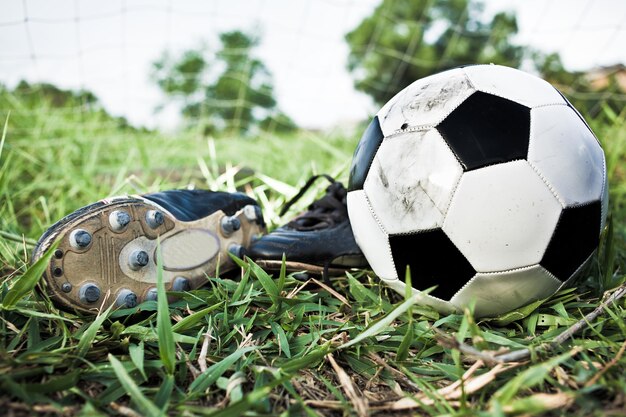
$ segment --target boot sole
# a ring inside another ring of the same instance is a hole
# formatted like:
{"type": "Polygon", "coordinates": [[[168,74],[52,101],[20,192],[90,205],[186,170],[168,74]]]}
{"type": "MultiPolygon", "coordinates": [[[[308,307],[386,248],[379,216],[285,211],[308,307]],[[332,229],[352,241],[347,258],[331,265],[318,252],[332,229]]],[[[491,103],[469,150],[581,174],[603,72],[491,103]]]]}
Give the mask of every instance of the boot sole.
{"type": "Polygon", "coordinates": [[[184,291],[200,287],[207,282],[207,277],[233,269],[235,265],[228,253],[243,257],[253,238],[265,232],[262,220],[252,206],[246,206],[229,217],[221,209],[204,218],[189,222],[180,221],[160,206],[148,200],[140,198],[118,198],[93,204],[77,211],[58,222],[42,237],[33,254],[33,260],[38,259],[56,241],[60,241],[44,274],[45,290],[59,306],[89,313],[96,313],[114,304],[119,308],[132,307],[143,301],[156,299],[157,267],[157,257],[160,253],[163,270],[163,280],[167,291],[184,291]],[[240,227],[236,230],[225,230],[221,223],[225,217],[238,218],[240,227]],[[127,213],[121,217],[121,226],[119,213],[127,213]]]}

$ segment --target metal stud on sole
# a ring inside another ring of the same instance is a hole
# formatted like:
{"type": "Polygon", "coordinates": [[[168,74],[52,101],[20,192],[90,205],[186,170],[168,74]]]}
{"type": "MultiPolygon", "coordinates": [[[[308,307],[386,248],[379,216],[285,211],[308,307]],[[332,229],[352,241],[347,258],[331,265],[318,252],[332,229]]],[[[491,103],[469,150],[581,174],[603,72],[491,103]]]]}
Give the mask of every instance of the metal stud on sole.
{"type": "Polygon", "coordinates": [[[85,283],[79,290],[79,297],[80,301],[84,303],[91,304],[96,302],[100,299],[101,291],[97,285],[93,283],[85,283]]]}
{"type": "Polygon", "coordinates": [[[75,249],[85,249],[91,244],[92,238],[91,234],[85,230],[81,229],[76,229],[70,233],[69,240],[71,246],[75,249]]]}
{"type": "Polygon", "coordinates": [[[138,270],[148,265],[149,257],[148,253],[142,250],[137,250],[132,252],[130,256],[128,261],[129,265],[132,270],[138,270]]]}
{"type": "Polygon", "coordinates": [[[174,279],[172,283],[172,290],[174,291],[181,292],[188,291],[191,289],[191,285],[188,279],[184,277],[179,276],[174,279]]]}
{"type": "Polygon", "coordinates": [[[165,219],[163,214],[159,211],[155,210],[149,210],[146,214],[145,218],[147,223],[150,228],[155,229],[164,224],[165,219]]]}
{"type": "Polygon", "coordinates": [[[153,288],[155,287],[151,288],[147,291],[145,298],[146,301],[156,301],[158,296],[158,293],[157,288],[153,288]]]}
{"type": "Polygon", "coordinates": [[[116,232],[119,232],[124,230],[132,220],[130,215],[126,211],[120,210],[115,210],[110,213],[109,218],[109,224],[112,230],[116,232]]]}
{"type": "Polygon", "coordinates": [[[229,217],[227,216],[222,218],[220,223],[222,232],[225,236],[229,236],[233,233],[241,228],[241,222],[237,217],[231,216],[229,217]]]}
{"type": "Polygon", "coordinates": [[[116,299],[116,306],[123,308],[131,308],[136,306],[138,302],[137,295],[129,289],[122,289],[119,293],[116,299]]]}

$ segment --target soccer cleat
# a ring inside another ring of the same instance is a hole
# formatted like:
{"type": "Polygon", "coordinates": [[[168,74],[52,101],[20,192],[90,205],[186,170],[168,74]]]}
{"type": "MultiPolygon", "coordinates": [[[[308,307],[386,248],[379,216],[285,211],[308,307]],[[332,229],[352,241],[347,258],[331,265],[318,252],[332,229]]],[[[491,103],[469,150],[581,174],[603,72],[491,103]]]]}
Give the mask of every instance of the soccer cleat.
{"type": "Polygon", "coordinates": [[[44,285],[48,294],[63,307],[94,313],[113,304],[118,308],[130,308],[146,300],[156,300],[158,244],[162,255],[163,275],[166,291],[186,291],[202,286],[218,270],[223,272],[236,267],[228,253],[243,257],[252,240],[265,231],[261,210],[256,201],[242,194],[196,190],[171,190],[142,196],[120,197],[104,200],[82,208],[64,218],[49,228],[39,241],[33,253],[33,263],[55,242],[59,243],[44,274],[44,285]]]}
{"type": "Polygon", "coordinates": [[[280,270],[284,253],[286,260],[286,269],[291,272],[298,271],[307,271],[324,277],[341,275],[350,268],[361,268],[369,266],[364,256],[355,241],[348,216],[346,200],[347,192],[343,185],[327,175],[317,175],[310,178],[297,195],[286,204],[281,212],[282,216],[308,189],[319,177],[325,177],[330,183],[324,196],[310,205],[308,210],[283,226],[253,242],[248,250],[248,256],[264,269],[272,271],[280,270]]]}

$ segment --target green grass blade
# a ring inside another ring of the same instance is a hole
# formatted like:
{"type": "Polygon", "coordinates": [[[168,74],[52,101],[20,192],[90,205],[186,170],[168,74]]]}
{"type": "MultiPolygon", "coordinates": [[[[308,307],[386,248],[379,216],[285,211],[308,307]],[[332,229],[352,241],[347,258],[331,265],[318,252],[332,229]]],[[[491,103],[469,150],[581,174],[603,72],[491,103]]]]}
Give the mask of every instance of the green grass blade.
{"type": "Polygon", "coordinates": [[[272,331],[276,337],[278,341],[280,347],[282,351],[287,358],[291,358],[291,354],[289,344],[284,330],[279,323],[273,322],[271,324],[272,331]]]}
{"type": "Polygon", "coordinates": [[[102,413],[96,409],[94,405],[91,402],[87,401],[83,407],[79,414],[77,414],[77,417],[108,417],[108,414],[102,413]]]}
{"type": "Polygon", "coordinates": [[[80,378],[81,370],[75,369],[64,375],[57,375],[42,383],[34,384],[26,384],[24,387],[28,393],[39,393],[41,394],[57,392],[67,390],[72,388],[76,385],[80,378]]]}
{"type": "Polygon", "coordinates": [[[7,132],[8,130],[8,123],[10,116],[10,111],[9,111],[5,120],[2,136],[2,138],[0,140],[0,162],[1,160],[2,152],[3,150],[7,132]]]}
{"type": "Polygon", "coordinates": [[[247,258],[248,264],[250,269],[252,273],[257,279],[270,298],[273,304],[272,311],[276,311],[281,308],[282,303],[280,297],[280,291],[279,287],[271,276],[255,263],[251,260],[247,258]]]}
{"type": "Polygon", "coordinates": [[[144,395],[138,386],[128,373],[120,361],[111,354],[109,354],[108,359],[120,383],[124,388],[130,397],[133,403],[137,405],[142,413],[147,416],[162,416],[165,414],[157,406],[146,397],[144,395]]]}
{"type": "Polygon", "coordinates": [[[236,289],[231,298],[231,302],[235,302],[239,301],[248,282],[250,275],[251,271],[250,268],[244,268],[244,272],[238,285],[236,289]]]}
{"type": "Polygon", "coordinates": [[[144,368],[144,359],[145,355],[144,342],[140,340],[139,344],[129,344],[129,353],[131,360],[135,366],[146,380],[147,378],[144,368]]]}
{"type": "Polygon", "coordinates": [[[257,172],[256,177],[271,188],[275,190],[280,194],[285,195],[294,195],[296,192],[296,188],[288,184],[271,177],[258,173],[257,172]]]}
{"type": "Polygon", "coordinates": [[[157,246],[157,333],[159,341],[159,354],[166,371],[169,375],[173,375],[175,371],[176,360],[175,353],[176,348],[171,321],[168,302],[163,280],[163,263],[160,242],[157,246]]]}
{"type": "Polygon", "coordinates": [[[239,417],[245,415],[246,412],[258,404],[258,402],[267,397],[273,388],[279,384],[274,381],[269,385],[265,385],[264,387],[256,389],[244,396],[244,398],[240,401],[236,402],[221,410],[218,410],[208,415],[212,417],[239,417]]]}
{"type": "Polygon", "coordinates": [[[547,300],[545,299],[542,299],[532,302],[527,305],[523,306],[494,318],[484,318],[480,321],[487,322],[492,322],[499,326],[505,326],[515,321],[521,320],[525,318],[535,311],[542,304],[547,300]]]}
{"type": "Polygon", "coordinates": [[[534,365],[516,375],[513,379],[510,380],[493,395],[492,400],[504,404],[508,403],[519,391],[530,388],[543,382],[552,370],[559,364],[573,356],[577,352],[574,350],[558,356],[540,364],[534,365]]]}
{"type": "Polygon", "coordinates": [[[192,327],[203,319],[206,315],[219,308],[225,303],[223,301],[218,303],[196,312],[186,317],[172,326],[172,332],[178,332],[186,330],[192,327]]]}
{"type": "Polygon", "coordinates": [[[242,349],[238,349],[225,358],[209,367],[206,371],[190,384],[188,392],[191,394],[196,393],[201,394],[213,384],[217,381],[217,379],[221,376],[245,354],[260,348],[257,346],[250,346],[242,349]]]}
{"type": "Polygon", "coordinates": [[[80,359],[85,356],[90,348],[96,336],[98,331],[102,328],[102,325],[109,315],[111,311],[115,304],[111,304],[105,311],[99,314],[80,337],[79,342],[77,346],[77,355],[80,359]]]}
{"type": "Polygon", "coordinates": [[[255,263],[253,261],[249,261],[249,263],[252,273],[258,280],[261,284],[272,300],[276,303],[279,295],[279,291],[277,286],[272,277],[255,263]]]}
{"type": "Polygon", "coordinates": [[[358,302],[363,304],[371,308],[376,307],[381,307],[385,310],[389,310],[393,307],[388,301],[381,297],[377,294],[367,288],[352,275],[348,272],[345,273],[348,278],[350,293],[358,302]]]}
{"type": "Polygon", "coordinates": [[[409,310],[418,300],[419,294],[410,297],[400,304],[394,309],[382,318],[376,321],[354,339],[338,347],[338,350],[344,349],[361,342],[363,340],[376,335],[386,328],[398,317],[409,310]]]}
{"type": "Polygon", "coordinates": [[[162,410],[166,410],[169,404],[173,390],[175,380],[173,375],[166,375],[160,388],[155,397],[154,402],[157,407],[162,410]]]}
{"type": "Polygon", "coordinates": [[[603,255],[601,259],[601,264],[604,273],[601,277],[601,290],[606,290],[612,288],[616,283],[614,280],[614,268],[617,249],[616,241],[614,238],[614,231],[613,216],[609,215],[607,219],[606,234],[602,247],[603,247],[603,255]]]}
{"type": "Polygon", "coordinates": [[[2,301],[2,307],[6,309],[13,309],[19,300],[23,298],[26,295],[33,291],[37,283],[42,276],[59,242],[55,242],[44,254],[44,255],[35,262],[22,276],[17,279],[2,301]]]}
{"type": "Polygon", "coordinates": [[[278,282],[277,286],[278,292],[279,296],[282,291],[283,291],[285,283],[286,277],[286,257],[285,253],[283,253],[281,265],[278,282]]]}
{"type": "Polygon", "coordinates": [[[304,356],[286,361],[285,363],[281,364],[280,368],[283,372],[288,373],[293,373],[305,368],[310,367],[318,363],[331,351],[329,343],[328,342],[320,346],[319,346],[308,353],[304,356]]]}
{"type": "Polygon", "coordinates": [[[411,345],[415,340],[414,336],[414,332],[413,327],[411,319],[407,325],[407,330],[397,351],[396,358],[399,361],[403,361],[407,359],[409,353],[409,349],[411,345]]]}
{"type": "Polygon", "coordinates": [[[16,382],[11,378],[7,375],[0,375],[0,390],[4,395],[9,394],[22,400],[29,404],[31,404],[36,401],[33,394],[27,391],[26,387],[16,382]]]}
{"type": "MultiPolygon", "coordinates": [[[[401,361],[405,360],[408,356],[409,348],[414,340],[413,319],[412,306],[410,306],[407,311],[408,317],[409,319],[407,323],[407,330],[400,345],[399,345],[396,356],[397,360],[401,361]]],[[[412,281],[410,269],[409,265],[406,266],[405,281],[405,299],[409,299],[412,294],[412,281]]]]}

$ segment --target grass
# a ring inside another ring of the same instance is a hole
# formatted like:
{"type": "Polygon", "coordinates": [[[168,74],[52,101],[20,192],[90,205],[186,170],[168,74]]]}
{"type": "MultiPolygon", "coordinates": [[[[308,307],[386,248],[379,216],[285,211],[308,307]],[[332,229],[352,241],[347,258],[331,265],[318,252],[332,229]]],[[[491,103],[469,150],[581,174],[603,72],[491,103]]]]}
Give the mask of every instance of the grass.
{"type": "MultiPolygon", "coordinates": [[[[157,133],[122,130],[84,114],[79,123],[66,114],[47,110],[28,125],[8,127],[0,142],[0,405],[7,415],[127,416],[368,415],[623,415],[626,407],[626,307],[621,299],[572,338],[551,350],[544,346],[599,305],[602,292],[623,282],[626,263],[626,135],[623,118],[615,116],[611,125],[593,127],[607,150],[611,183],[611,223],[598,255],[578,290],[560,293],[524,317],[513,321],[474,321],[469,314],[443,316],[387,289],[370,271],[359,271],[333,280],[333,288],[302,282],[287,274],[271,276],[252,263],[242,263],[240,274],[233,278],[209,277],[207,287],[186,293],[174,304],[147,302],[136,315],[131,311],[108,311],[97,317],[83,317],[60,311],[44,296],[31,289],[41,271],[28,265],[33,243],[55,220],[79,207],[109,195],[142,192],[189,186],[244,190],[263,204],[266,216],[274,225],[283,223],[276,211],[312,173],[328,172],[344,180],[357,136],[302,133],[295,136],[209,140],[190,133],[175,137],[157,133]],[[525,362],[497,364],[468,354],[468,345],[488,356],[529,347],[531,358],[525,362]]],[[[317,194],[312,190],[294,211],[304,208],[317,194]]]]}

